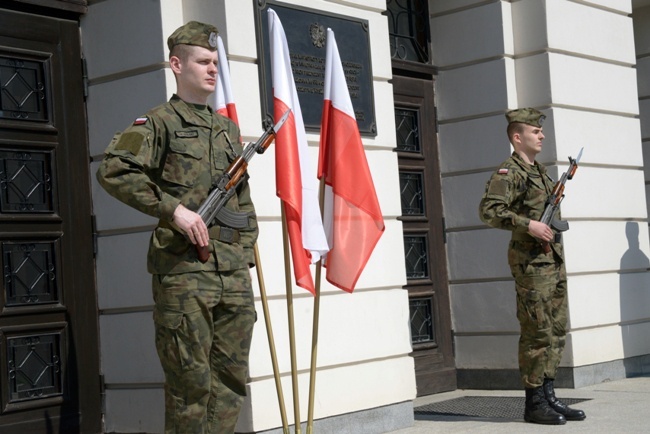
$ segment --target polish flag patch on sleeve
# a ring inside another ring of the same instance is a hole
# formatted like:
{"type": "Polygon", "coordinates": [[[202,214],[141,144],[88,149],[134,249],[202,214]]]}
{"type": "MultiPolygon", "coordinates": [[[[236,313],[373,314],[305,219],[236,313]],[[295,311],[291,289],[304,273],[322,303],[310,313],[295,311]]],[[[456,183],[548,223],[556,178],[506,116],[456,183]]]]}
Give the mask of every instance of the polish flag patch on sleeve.
{"type": "Polygon", "coordinates": [[[500,168],[497,173],[503,175],[508,174],[508,169],[506,168],[500,168]]]}
{"type": "Polygon", "coordinates": [[[140,117],[136,118],[133,124],[134,125],[142,125],[146,123],[148,119],[147,117],[140,117]]]}

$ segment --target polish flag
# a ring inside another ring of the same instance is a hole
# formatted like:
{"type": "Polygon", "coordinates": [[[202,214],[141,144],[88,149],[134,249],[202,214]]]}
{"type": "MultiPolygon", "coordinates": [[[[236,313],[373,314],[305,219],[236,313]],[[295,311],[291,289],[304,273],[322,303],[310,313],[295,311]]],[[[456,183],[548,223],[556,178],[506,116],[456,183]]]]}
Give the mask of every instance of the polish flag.
{"type": "Polygon", "coordinates": [[[276,166],[276,193],[283,203],[292,255],[296,285],[315,293],[314,284],[310,269],[310,263],[318,262],[321,256],[329,250],[321,218],[318,200],[318,183],[309,160],[307,140],[300,106],[293,76],[289,51],[284,30],[278,16],[272,9],[268,9],[272,77],[274,104],[274,115],[276,123],[287,110],[291,109],[291,114],[275,138],[276,166]]]}
{"type": "Polygon", "coordinates": [[[352,292],[360,275],[385,228],[382,215],[358,128],[333,30],[328,28],[325,71],[324,105],[322,113],[318,177],[325,178],[325,196],[323,218],[330,249],[324,262],[327,271],[326,278],[332,284],[348,292],[352,292]]]}
{"type": "Polygon", "coordinates": [[[231,119],[235,124],[239,125],[235,103],[231,88],[230,72],[226,53],[221,36],[217,36],[218,70],[218,77],[214,94],[213,93],[215,101],[214,106],[215,111],[220,114],[231,119]]]}

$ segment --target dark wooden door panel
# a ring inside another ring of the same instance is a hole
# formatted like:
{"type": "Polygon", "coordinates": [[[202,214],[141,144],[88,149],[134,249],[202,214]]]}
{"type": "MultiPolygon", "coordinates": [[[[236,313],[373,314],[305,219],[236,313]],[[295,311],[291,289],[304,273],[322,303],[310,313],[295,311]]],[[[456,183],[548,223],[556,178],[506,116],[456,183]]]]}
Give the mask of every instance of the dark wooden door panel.
{"type": "Polygon", "coordinates": [[[0,306],[0,432],[5,433],[92,433],[101,432],[98,339],[91,215],[89,168],[78,21],[0,9],[0,266],[2,270],[0,306]]]}
{"type": "Polygon", "coordinates": [[[407,284],[405,288],[409,293],[411,335],[417,387],[419,396],[456,389],[456,373],[451,338],[451,319],[447,273],[442,205],[441,186],[435,123],[433,80],[399,77],[393,78],[395,105],[396,135],[399,165],[403,231],[407,284]]]}

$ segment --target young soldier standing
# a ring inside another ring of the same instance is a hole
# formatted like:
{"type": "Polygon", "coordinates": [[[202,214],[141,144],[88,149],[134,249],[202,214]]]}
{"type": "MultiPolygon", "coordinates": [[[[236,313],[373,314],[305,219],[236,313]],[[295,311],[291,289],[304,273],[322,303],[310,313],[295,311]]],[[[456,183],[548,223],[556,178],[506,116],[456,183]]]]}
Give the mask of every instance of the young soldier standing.
{"type": "Polygon", "coordinates": [[[246,389],[249,351],[255,315],[249,268],[254,262],[253,247],[258,234],[255,214],[248,184],[245,179],[225,207],[248,222],[238,229],[216,223],[208,228],[196,211],[231,160],[242,153],[239,130],[233,122],[215,112],[207,104],[207,98],[214,91],[217,78],[217,28],[198,22],[190,22],[175,31],[168,39],[169,63],[177,82],[177,93],[166,103],[154,108],[121,133],[116,134],[107,149],[97,174],[99,182],[114,197],[143,212],[158,218],[159,222],[152,235],[148,256],[148,270],[153,276],[155,342],[165,375],[165,433],[233,433],[246,389]],[[198,260],[195,245],[209,247],[210,255],[206,263],[198,260]]]}
{"type": "Polygon", "coordinates": [[[526,108],[506,112],[508,123],[507,133],[514,150],[512,156],[504,162],[488,181],[479,209],[480,219],[490,226],[511,231],[512,235],[508,251],[508,261],[516,284],[517,314],[521,331],[519,343],[519,368],[526,395],[524,419],[528,422],[547,424],[564,424],[568,420],[582,420],[586,418],[584,411],[571,408],[556,398],[553,383],[565,344],[567,315],[567,284],[562,243],[559,238],[549,226],[540,222],[546,201],[554,186],[544,166],[535,161],[536,155],[541,151],[543,138],[542,126],[545,116],[536,109],[526,108]],[[545,252],[542,242],[548,243],[549,251],[545,252]]]}

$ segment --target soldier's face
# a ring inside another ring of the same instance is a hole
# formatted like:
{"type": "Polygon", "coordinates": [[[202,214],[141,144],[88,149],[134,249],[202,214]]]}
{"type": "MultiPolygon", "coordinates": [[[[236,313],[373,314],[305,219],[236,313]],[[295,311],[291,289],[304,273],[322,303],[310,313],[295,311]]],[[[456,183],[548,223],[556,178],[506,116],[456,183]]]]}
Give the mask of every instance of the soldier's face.
{"type": "Polygon", "coordinates": [[[196,46],[189,46],[188,51],[184,58],[179,60],[177,76],[179,81],[179,86],[193,94],[202,95],[206,96],[215,91],[217,76],[217,69],[218,55],[216,51],[212,51],[202,47],[196,46]]]}
{"type": "Polygon", "coordinates": [[[536,127],[528,124],[524,124],[522,133],[518,133],[519,137],[520,151],[525,153],[528,155],[537,155],[542,149],[542,142],[545,136],[544,135],[541,127],[536,127]]]}

